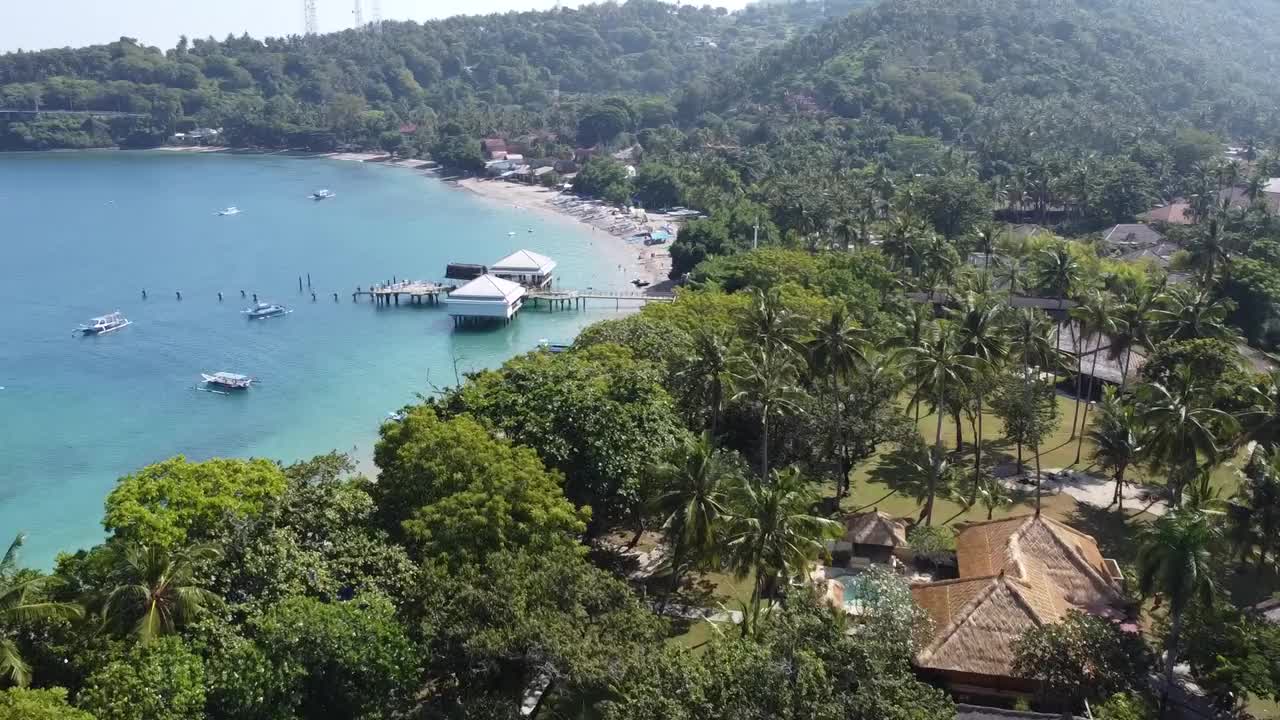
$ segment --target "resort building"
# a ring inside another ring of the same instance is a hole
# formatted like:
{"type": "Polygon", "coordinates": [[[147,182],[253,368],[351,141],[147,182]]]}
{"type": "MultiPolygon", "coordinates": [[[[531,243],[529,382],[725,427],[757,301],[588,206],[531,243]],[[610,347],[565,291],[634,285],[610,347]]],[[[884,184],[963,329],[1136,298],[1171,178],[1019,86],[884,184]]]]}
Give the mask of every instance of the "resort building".
{"type": "Polygon", "coordinates": [[[454,317],[455,324],[470,322],[490,322],[495,321],[508,322],[522,307],[525,289],[517,283],[489,274],[479,276],[448,294],[447,302],[449,314],[454,317]]]}
{"type": "Polygon", "coordinates": [[[913,586],[912,595],[934,622],[934,636],[915,658],[921,672],[959,696],[1023,697],[1036,691],[1035,682],[1013,675],[1013,646],[1026,629],[1061,621],[1069,611],[1076,610],[1120,620],[1124,618],[1120,588],[1122,577],[1116,561],[1103,558],[1094,537],[1042,516],[1025,516],[974,524],[962,531],[957,538],[957,559],[960,578],[913,586]]]}
{"type": "Polygon", "coordinates": [[[552,259],[534,252],[522,249],[502,259],[490,266],[489,272],[495,276],[534,289],[542,289],[551,285],[556,264],[552,259]]]}

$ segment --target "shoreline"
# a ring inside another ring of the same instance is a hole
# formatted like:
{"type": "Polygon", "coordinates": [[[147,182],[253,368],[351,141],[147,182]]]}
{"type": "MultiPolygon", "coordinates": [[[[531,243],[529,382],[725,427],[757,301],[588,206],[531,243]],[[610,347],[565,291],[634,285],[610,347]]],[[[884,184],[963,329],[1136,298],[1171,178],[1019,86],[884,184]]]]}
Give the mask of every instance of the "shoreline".
{"type": "Polygon", "coordinates": [[[648,246],[628,239],[641,231],[656,230],[667,224],[678,230],[679,222],[662,215],[648,214],[642,219],[630,220],[622,210],[597,201],[582,200],[576,196],[539,186],[519,184],[495,179],[463,178],[446,180],[447,184],[492,203],[534,212],[545,218],[592,228],[593,235],[603,236],[605,249],[620,259],[620,263],[633,277],[649,283],[646,292],[668,292],[670,287],[668,277],[671,266],[669,244],[648,246]]]}

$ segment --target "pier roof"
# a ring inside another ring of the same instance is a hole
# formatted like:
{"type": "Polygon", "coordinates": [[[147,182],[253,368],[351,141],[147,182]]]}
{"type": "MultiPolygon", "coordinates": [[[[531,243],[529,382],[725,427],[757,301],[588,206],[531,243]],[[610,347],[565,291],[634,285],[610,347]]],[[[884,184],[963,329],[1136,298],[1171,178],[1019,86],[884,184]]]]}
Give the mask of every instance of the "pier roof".
{"type": "Polygon", "coordinates": [[[495,273],[518,274],[549,274],[556,266],[555,261],[543,255],[527,250],[521,249],[497,262],[490,267],[490,271],[495,273]]]}
{"type": "Polygon", "coordinates": [[[525,294],[525,289],[518,284],[489,274],[485,274],[463,285],[448,296],[450,301],[461,300],[484,301],[501,301],[509,304],[516,301],[525,294]]]}

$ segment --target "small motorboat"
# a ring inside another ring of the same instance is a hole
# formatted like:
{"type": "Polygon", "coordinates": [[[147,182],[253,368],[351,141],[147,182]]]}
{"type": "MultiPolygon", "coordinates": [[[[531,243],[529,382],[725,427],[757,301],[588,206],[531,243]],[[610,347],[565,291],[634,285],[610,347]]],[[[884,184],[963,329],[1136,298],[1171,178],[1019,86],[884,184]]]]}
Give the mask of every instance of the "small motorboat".
{"type": "Polygon", "coordinates": [[[118,310],[106,315],[93,318],[87,323],[83,324],[76,329],[73,333],[84,335],[99,335],[106,334],[130,325],[131,321],[124,317],[118,310]]]}
{"type": "Polygon", "coordinates": [[[555,354],[566,352],[572,348],[572,343],[553,342],[548,339],[544,338],[539,341],[538,345],[539,349],[555,354]]]}
{"type": "Polygon", "coordinates": [[[649,286],[651,283],[647,281],[636,278],[630,282],[637,288],[641,288],[649,286]]]}
{"type": "Polygon", "coordinates": [[[387,414],[387,420],[391,422],[401,422],[407,417],[407,413],[402,410],[401,411],[389,412],[387,414]]]}
{"type": "Polygon", "coordinates": [[[235,206],[230,206],[214,213],[218,216],[228,216],[240,214],[241,212],[239,208],[235,206]]]}
{"type": "Polygon", "coordinates": [[[254,307],[241,311],[250,319],[263,319],[285,315],[292,312],[292,310],[284,306],[271,303],[258,302],[254,307]]]}
{"type": "Polygon", "coordinates": [[[218,372],[211,374],[201,373],[204,383],[209,386],[227,390],[244,390],[250,388],[255,379],[245,375],[226,372],[218,372]]]}
{"type": "Polygon", "coordinates": [[[327,189],[319,189],[312,193],[309,198],[316,201],[319,201],[335,197],[335,193],[327,189]]]}

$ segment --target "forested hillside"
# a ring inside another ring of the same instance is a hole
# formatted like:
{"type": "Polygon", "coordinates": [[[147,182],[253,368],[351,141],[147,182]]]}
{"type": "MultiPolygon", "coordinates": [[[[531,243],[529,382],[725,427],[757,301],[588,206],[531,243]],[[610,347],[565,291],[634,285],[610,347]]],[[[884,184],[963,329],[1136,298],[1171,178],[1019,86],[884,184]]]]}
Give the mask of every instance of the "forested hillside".
{"type": "Polygon", "coordinates": [[[43,116],[35,122],[0,121],[0,148],[23,149],[114,144],[155,144],[177,128],[227,127],[232,143],[276,146],[352,142],[368,147],[401,148],[401,125],[422,126],[422,136],[406,139],[412,151],[431,143],[438,123],[457,119],[469,127],[508,131],[572,127],[572,97],[587,94],[667,95],[688,80],[730,70],[762,49],[815,26],[828,14],[844,14],[868,0],[840,0],[823,5],[803,3],[750,9],[730,15],[723,10],[637,0],[562,10],[453,18],[429,23],[386,22],[376,31],[371,27],[320,36],[258,40],[247,37],[188,41],[185,37],[172,50],[145,47],[128,38],[102,46],[0,55],[0,109],[99,110],[141,114],[109,121],[43,116]]]}
{"type": "Polygon", "coordinates": [[[1179,125],[1195,126],[1231,138],[1266,136],[1276,132],[1280,89],[1271,70],[1280,54],[1280,43],[1271,31],[1280,21],[1280,5],[1259,0],[1049,0],[893,0],[827,25],[812,34],[765,53],[737,76],[738,84],[722,84],[718,99],[721,112],[732,108],[750,117],[760,107],[886,123],[914,135],[936,135],[1002,154],[1066,148],[1111,151],[1179,125]]]}

